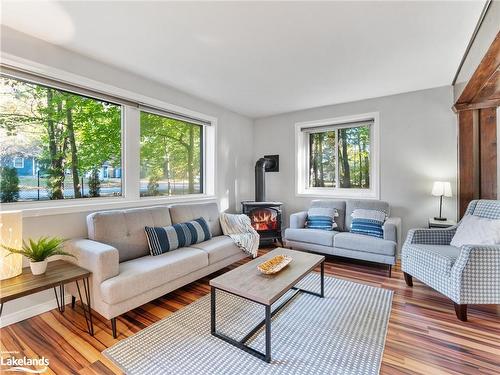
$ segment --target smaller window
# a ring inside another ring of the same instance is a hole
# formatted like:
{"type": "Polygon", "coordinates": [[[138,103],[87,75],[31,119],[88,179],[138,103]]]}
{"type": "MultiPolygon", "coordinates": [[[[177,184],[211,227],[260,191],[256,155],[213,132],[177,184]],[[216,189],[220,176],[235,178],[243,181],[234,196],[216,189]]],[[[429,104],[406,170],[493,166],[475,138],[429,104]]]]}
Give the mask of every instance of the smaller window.
{"type": "Polygon", "coordinates": [[[20,169],[24,168],[24,158],[22,157],[15,157],[14,156],[13,163],[14,168],[20,169]]]}
{"type": "Polygon", "coordinates": [[[141,145],[140,152],[140,193],[141,197],[156,196],[168,196],[188,194],[203,194],[204,190],[203,183],[203,126],[172,118],[152,113],[141,111],[140,120],[141,145]]]}
{"type": "Polygon", "coordinates": [[[378,114],[373,113],[364,115],[325,120],[296,124],[297,168],[296,186],[298,195],[333,195],[341,197],[378,197],[378,141],[378,114]]]}

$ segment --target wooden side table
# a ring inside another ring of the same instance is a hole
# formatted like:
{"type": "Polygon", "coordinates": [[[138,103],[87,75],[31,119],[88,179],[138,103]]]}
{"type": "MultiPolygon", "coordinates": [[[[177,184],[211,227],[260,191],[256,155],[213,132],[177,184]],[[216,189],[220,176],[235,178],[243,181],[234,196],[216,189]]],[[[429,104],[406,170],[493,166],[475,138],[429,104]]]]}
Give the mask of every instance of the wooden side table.
{"type": "MultiPolygon", "coordinates": [[[[29,267],[23,268],[22,273],[15,277],[0,281],[0,317],[2,312],[4,303],[9,301],[45,290],[53,288],[55,294],[59,312],[63,313],[65,309],[65,304],[64,285],[72,282],[76,283],[77,289],[84,313],[88,331],[91,336],[94,335],[91,306],[90,284],[89,279],[91,272],[66,261],[59,260],[48,263],[47,270],[43,275],[33,275],[29,267]],[[83,302],[79,281],[82,281],[86,302],[83,302]],[[57,290],[57,289],[59,289],[59,296],[57,290]]],[[[74,298],[72,301],[72,307],[74,307],[74,298]]]]}
{"type": "Polygon", "coordinates": [[[436,220],[433,218],[429,218],[428,223],[428,227],[431,228],[442,228],[440,229],[447,228],[452,227],[452,226],[456,225],[456,221],[450,219],[441,221],[440,220],[436,220]]]}

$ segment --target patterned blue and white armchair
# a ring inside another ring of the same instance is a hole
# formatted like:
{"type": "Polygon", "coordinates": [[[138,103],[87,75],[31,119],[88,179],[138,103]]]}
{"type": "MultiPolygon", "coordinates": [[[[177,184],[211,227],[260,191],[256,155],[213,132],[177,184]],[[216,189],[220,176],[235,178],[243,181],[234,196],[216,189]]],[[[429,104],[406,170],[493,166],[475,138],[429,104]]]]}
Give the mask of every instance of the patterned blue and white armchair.
{"type": "MultiPolygon", "coordinates": [[[[451,246],[450,243],[455,233],[457,226],[445,229],[413,229],[408,232],[407,238],[402,248],[402,268],[407,286],[413,286],[412,277],[416,278],[448,297],[454,302],[456,315],[461,321],[467,321],[467,304],[500,304],[500,245],[465,245],[460,248],[451,246]]],[[[500,200],[475,200],[470,202],[466,214],[492,219],[500,219],[500,200]]]]}

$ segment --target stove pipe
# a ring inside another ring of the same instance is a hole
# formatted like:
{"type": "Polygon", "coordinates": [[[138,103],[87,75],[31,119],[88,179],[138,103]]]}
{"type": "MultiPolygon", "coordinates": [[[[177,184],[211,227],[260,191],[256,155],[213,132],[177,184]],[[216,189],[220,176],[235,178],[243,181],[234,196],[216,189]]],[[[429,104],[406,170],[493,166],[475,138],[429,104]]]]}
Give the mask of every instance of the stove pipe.
{"type": "Polygon", "coordinates": [[[265,175],[266,169],[272,168],[276,162],[274,160],[266,158],[260,158],[255,165],[255,202],[266,202],[265,189],[265,175]]]}

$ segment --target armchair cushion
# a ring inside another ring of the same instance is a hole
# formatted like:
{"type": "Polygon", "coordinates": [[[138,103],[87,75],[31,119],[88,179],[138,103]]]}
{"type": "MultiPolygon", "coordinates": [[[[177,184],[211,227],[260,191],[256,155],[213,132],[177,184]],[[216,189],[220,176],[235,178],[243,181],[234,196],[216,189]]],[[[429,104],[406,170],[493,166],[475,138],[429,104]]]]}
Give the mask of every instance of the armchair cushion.
{"type": "Polygon", "coordinates": [[[430,245],[412,244],[405,247],[402,256],[402,263],[412,262],[416,263],[415,267],[435,270],[437,272],[444,272],[449,275],[453,266],[460,255],[461,249],[450,245],[430,245]]]}
{"type": "Polygon", "coordinates": [[[500,220],[485,218],[473,215],[465,215],[460,222],[450,245],[461,247],[463,245],[482,245],[480,244],[489,245],[500,244],[500,220]]]}

